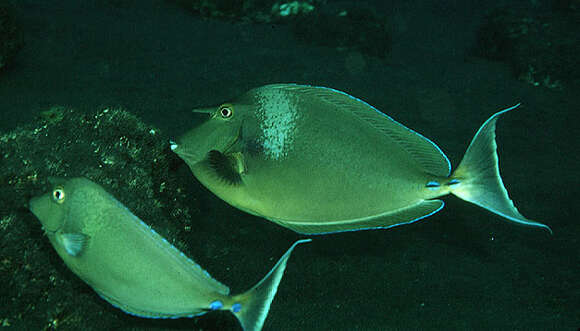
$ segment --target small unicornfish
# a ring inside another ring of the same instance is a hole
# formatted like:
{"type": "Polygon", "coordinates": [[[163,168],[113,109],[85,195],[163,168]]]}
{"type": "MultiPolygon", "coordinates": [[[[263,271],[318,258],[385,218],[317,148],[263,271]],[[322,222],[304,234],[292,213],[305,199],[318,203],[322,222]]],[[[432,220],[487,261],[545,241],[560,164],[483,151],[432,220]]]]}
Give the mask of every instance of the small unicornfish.
{"type": "Polygon", "coordinates": [[[245,330],[261,330],[292,251],[296,245],[310,240],[301,240],[294,243],[265,277],[250,290],[239,295],[230,295],[228,287],[213,278],[197,264],[182,253],[133,214],[100,186],[85,178],[75,178],[68,180],[53,180],[53,186],[50,192],[30,200],[30,209],[40,221],[52,245],[68,267],[108,302],[130,314],[151,318],[174,318],[198,316],[213,310],[229,310],[236,316],[245,330]]]}
{"type": "Polygon", "coordinates": [[[244,211],[267,219],[300,233],[311,234],[390,227],[413,222],[432,215],[442,209],[444,202],[438,198],[450,193],[462,199],[482,207],[512,222],[552,230],[544,224],[527,219],[515,208],[500,177],[495,138],[496,122],[501,115],[517,107],[513,106],[491,116],[478,130],[458,167],[452,173],[450,162],[437,145],[420,134],[404,126],[365,102],[340,91],[328,88],[287,84],[276,84],[253,89],[235,100],[210,108],[193,110],[208,115],[208,119],[171,144],[171,149],[184,160],[200,182],[224,201],[244,211]]]}

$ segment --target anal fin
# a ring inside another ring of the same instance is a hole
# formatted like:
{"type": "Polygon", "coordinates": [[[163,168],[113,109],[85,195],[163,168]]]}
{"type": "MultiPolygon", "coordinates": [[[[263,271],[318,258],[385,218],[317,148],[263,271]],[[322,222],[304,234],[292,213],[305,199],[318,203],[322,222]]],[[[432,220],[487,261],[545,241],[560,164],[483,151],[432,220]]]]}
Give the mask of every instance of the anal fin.
{"type": "Polygon", "coordinates": [[[269,219],[272,221],[301,234],[323,234],[348,231],[354,231],[372,229],[389,228],[395,226],[412,223],[434,214],[443,208],[444,202],[440,200],[424,200],[414,205],[394,211],[390,211],[386,213],[368,217],[355,219],[335,221],[292,221],[276,219],[269,219]]]}

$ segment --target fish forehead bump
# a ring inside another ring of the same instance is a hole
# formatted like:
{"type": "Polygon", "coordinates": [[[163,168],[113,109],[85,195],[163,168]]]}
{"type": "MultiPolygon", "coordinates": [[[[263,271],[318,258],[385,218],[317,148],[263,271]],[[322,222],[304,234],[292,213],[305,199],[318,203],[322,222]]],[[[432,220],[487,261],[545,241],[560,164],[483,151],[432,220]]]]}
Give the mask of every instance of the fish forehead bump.
{"type": "Polygon", "coordinates": [[[266,157],[273,160],[277,160],[286,157],[293,147],[294,139],[297,132],[297,122],[300,117],[296,95],[290,93],[284,89],[276,87],[266,87],[255,91],[255,95],[257,106],[255,113],[259,123],[260,131],[258,141],[262,146],[266,157]]]}

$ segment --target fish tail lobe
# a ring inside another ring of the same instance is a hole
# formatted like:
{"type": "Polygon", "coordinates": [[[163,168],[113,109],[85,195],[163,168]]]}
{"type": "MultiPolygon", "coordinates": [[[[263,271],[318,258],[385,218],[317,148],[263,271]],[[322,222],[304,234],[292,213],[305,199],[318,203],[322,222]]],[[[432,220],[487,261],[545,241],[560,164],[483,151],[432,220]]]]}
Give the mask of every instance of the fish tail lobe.
{"type": "Polygon", "coordinates": [[[498,163],[497,146],[495,139],[495,133],[496,123],[499,116],[519,106],[518,104],[494,114],[482,125],[473,138],[460,164],[451,176],[449,183],[451,193],[464,200],[477,205],[518,224],[541,227],[552,233],[550,227],[544,224],[530,220],[520,214],[509,197],[500,175],[498,163]]]}
{"type": "Polygon", "coordinates": [[[233,295],[230,309],[239,321],[242,327],[246,331],[256,331],[261,330],[270,308],[270,306],[274,298],[283,275],[289,258],[294,248],[299,244],[312,241],[310,239],[296,241],[279,260],[266,276],[253,287],[249,290],[239,295],[233,295]]]}

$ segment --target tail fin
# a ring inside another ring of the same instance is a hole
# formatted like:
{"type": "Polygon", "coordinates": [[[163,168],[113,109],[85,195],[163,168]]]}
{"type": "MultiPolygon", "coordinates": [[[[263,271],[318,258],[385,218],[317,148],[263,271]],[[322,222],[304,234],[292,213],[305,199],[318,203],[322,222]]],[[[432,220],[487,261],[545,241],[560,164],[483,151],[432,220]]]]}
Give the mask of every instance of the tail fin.
{"type": "Polygon", "coordinates": [[[284,272],[289,258],[294,248],[301,243],[310,242],[312,239],[298,240],[293,244],[264,278],[251,289],[244,293],[233,297],[233,304],[231,310],[237,318],[245,331],[256,331],[261,330],[268,313],[271,305],[284,272]]]}
{"type": "Polygon", "coordinates": [[[471,142],[460,164],[451,177],[451,182],[458,183],[452,188],[451,193],[466,201],[473,203],[516,223],[545,228],[551,233],[553,232],[547,225],[527,219],[518,212],[509,196],[500,176],[498,164],[497,147],[495,140],[495,130],[496,122],[500,115],[518,107],[520,103],[493,115],[481,126],[471,142]]]}

